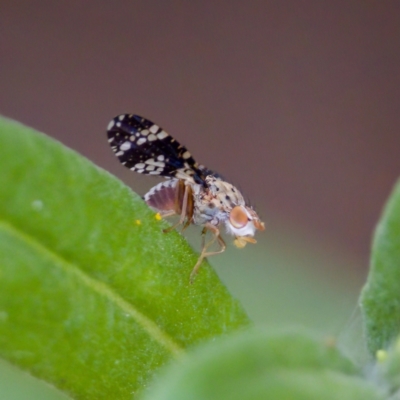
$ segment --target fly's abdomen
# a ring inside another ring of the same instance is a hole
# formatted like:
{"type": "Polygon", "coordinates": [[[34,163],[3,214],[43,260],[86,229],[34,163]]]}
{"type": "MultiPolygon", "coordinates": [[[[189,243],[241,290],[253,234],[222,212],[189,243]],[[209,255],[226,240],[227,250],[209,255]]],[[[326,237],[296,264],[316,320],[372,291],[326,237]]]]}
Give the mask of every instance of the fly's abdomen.
{"type": "Polygon", "coordinates": [[[193,191],[191,186],[185,185],[184,181],[175,179],[169,181],[160,183],[151,189],[144,197],[144,199],[148,205],[163,216],[169,216],[174,214],[181,215],[182,221],[186,220],[185,227],[187,227],[192,221],[194,210],[194,206],[193,191]]]}
{"type": "Polygon", "coordinates": [[[168,181],[162,182],[153,187],[149,192],[145,194],[144,199],[147,204],[162,215],[165,214],[176,213],[177,209],[176,200],[176,192],[177,188],[178,180],[170,180],[168,181]]]}

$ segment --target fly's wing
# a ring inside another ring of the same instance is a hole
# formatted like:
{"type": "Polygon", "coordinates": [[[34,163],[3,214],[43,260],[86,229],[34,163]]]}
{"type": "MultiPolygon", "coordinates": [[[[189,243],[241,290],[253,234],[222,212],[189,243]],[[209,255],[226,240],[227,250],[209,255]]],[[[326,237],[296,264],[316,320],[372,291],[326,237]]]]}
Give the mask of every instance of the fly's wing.
{"type": "Polygon", "coordinates": [[[205,176],[204,171],[209,171],[204,167],[197,164],[187,149],[181,145],[161,128],[152,122],[140,116],[129,114],[125,114],[115,117],[109,124],[107,130],[108,140],[112,149],[119,160],[124,166],[136,172],[146,174],[186,180],[190,180],[203,185],[205,184],[205,176]]]}

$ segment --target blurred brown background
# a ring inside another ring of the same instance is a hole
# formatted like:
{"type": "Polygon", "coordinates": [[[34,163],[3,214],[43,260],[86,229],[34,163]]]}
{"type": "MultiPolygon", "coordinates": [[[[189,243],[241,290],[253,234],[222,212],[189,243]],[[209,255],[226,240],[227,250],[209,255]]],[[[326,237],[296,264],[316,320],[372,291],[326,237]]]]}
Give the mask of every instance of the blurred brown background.
{"type": "MultiPolygon", "coordinates": [[[[113,1],[0,1],[0,113],[23,122],[56,138],[120,177],[141,194],[156,181],[138,176],[121,167],[106,144],[105,128],[112,117],[123,112],[139,113],[159,124],[189,148],[198,161],[218,171],[240,187],[253,202],[267,223],[268,230],[258,246],[238,253],[233,249],[211,262],[217,267],[228,262],[234,264],[224,277],[234,294],[240,298],[254,320],[267,321],[270,316],[303,322],[316,319],[309,306],[322,307],[322,301],[309,298],[304,290],[296,296],[302,272],[290,275],[286,266],[316,266],[314,273],[328,282],[333,275],[341,279],[333,291],[338,305],[342,288],[352,274],[359,276],[357,293],[367,270],[371,235],[382,208],[399,173],[400,121],[400,2],[359,0],[313,1],[113,1]],[[274,268],[283,272],[286,286],[275,285],[274,268]],[[256,266],[246,266],[249,278],[234,265],[248,262],[250,256],[256,266]],[[233,271],[246,277],[230,281],[233,271]],[[276,306],[280,294],[285,308],[276,306]],[[289,311],[291,302],[297,307],[289,311]],[[298,312],[302,300],[303,312],[298,312]]],[[[328,302],[326,289],[314,284],[320,298],[328,302]]],[[[327,321],[332,319],[326,308],[323,312],[327,321]]]]}

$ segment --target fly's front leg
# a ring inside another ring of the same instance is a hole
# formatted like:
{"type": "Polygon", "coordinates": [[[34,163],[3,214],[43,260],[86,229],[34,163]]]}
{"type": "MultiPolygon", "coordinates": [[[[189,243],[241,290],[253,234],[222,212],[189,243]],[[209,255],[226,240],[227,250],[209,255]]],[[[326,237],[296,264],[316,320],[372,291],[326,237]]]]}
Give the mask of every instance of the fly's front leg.
{"type": "Polygon", "coordinates": [[[213,225],[208,222],[203,229],[202,234],[203,237],[202,242],[202,250],[200,256],[195,265],[191,273],[190,278],[190,284],[193,284],[194,279],[200,267],[202,262],[206,257],[214,255],[219,254],[225,251],[226,245],[224,241],[220,235],[219,229],[213,225]],[[216,251],[208,252],[207,253],[207,249],[217,240],[219,245],[220,245],[220,249],[216,251]],[[213,235],[209,242],[205,243],[205,234],[208,229],[213,235]]]}

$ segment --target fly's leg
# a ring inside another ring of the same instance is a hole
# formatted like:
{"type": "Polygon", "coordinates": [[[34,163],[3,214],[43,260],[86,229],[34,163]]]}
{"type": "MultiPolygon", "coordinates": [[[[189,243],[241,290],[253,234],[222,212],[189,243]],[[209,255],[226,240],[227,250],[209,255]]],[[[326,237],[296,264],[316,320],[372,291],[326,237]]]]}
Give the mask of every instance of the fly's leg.
{"type": "MultiPolygon", "coordinates": [[[[185,186],[183,199],[181,204],[178,203],[180,199],[178,194],[176,201],[176,205],[175,205],[178,210],[180,209],[180,217],[178,222],[170,227],[163,230],[164,234],[170,232],[184,222],[186,215],[187,204],[188,200],[189,188],[188,186],[185,186]]],[[[180,188],[176,189],[179,190],[179,189],[180,188]]]]}
{"type": "Polygon", "coordinates": [[[167,211],[169,212],[165,212],[161,214],[161,217],[164,218],[176,215],[176,212],[174,211],[167,211]]]}
{"type": "MultiPolygon", "coordinates": [[[[174,214],[180,214],[180,217],[178,222],[172,226],[167,228],[163,230],[164,233],[168,233],[180,225],[184,223],[186,217],[188,217],[188,212],[192,203],[192,199],[188,197],[190,193],[191,195],[191,190],[189,186],[185,184],[184,188],[184,192],[183,199],[180,199],[180,193],[182,186],[177,186],[177,194],[175,202],[176,202],[175,206],[176,210],[181,212],[174,212],[174,214]]],[[[184,229],[187,225],[189,224],[185,224],[184,229]]]]}
{"type": "Polygon", "coordinates": [[[202,239],[201,248],[203,249],[205,246],[205,239],[207,231],[208,230],[204,227],[202,230],[201,235],[202,239]]]}
{"type": "Polygon", "coordinates": [[[222,253],[226,250],[226,245],[224,241],[220,235],[220,232],[218,228],[211,224],[207,223],[203,229],[202,234],[202,250],[200,256],[195,265],[190,275],[190,284],[193,284],[195,276],[197,274],[203,260],[207,257],[222,253]],[[216,251],[207,252],[207,250],[217,239],[220,249],[216,251]],[[205,243],[205,234],[208,229],[213,235],[209,242],[205,243]]]}
{"type": "Polygon", "coordinates": [[[186,212],[186,221],[183,226],[181,232],[183,232],[192,222],[192,220],[194,212],[194,204],[193,191],[191,187],[187,186],[188,193],[187,197],[186,206],[185,214],[186,212]]]}

